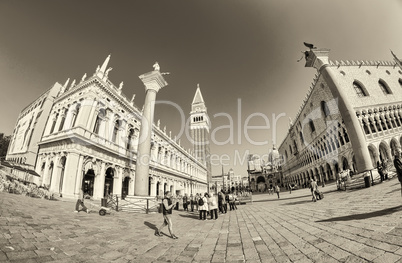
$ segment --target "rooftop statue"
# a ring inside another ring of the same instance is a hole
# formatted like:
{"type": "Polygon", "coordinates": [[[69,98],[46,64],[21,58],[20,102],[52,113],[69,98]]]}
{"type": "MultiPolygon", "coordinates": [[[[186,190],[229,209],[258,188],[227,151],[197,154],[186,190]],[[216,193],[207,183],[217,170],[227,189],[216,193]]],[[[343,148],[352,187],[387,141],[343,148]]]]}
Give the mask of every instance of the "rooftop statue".
{"type": "Polygon", "coordinates": [[[155,62],[153,66],[155,72],[156,71],[160,71],[160,67],[158,63],[159,62],[155,62]]]}

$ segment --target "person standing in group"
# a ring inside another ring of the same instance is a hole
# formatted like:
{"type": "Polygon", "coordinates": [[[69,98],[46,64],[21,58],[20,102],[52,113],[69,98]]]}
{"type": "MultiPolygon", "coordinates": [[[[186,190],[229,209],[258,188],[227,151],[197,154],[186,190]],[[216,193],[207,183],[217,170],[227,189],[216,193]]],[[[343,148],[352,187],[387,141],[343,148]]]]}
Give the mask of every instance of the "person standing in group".
{"type": "Polygon", "coordinates": [[[200,198],[198,200],[198,206],[200,218],[200,220],[207,220],[206,215],[208,208],[208,200],[207,198],[209,197],[208,193],[205,193],[204,196],[200,196],[200,198]]]}
{"type": "Polygon", "coordinates": [[[289,185],[290,195],[292,191],[292,187],[290,183],[289,185]]]}
{"type": "Polygon", "coordinates": [[[188,211],[188,197],[186,192],[183,197],[183,209],[184,211],[188,211]]]}
{"type": "Polygon", "coordinates": [[[195,199],[192,193],[190,195],[190,202],[191,212],[194,212],[194,201],[195,199]]]}
{"type": "Polygon", "coordinates": [[[80,211],[79,207],[82,206],[83,210],[87,212],[88,213],[91,211],[85,206],[84,201],[84,195],[82,187],[81,189],[80,187],[78,199],[76,203],[75,210],[74,212],[78,213],[80,211]]]}
{"type": "Polygon", "coordinates": [[[225,194],[222,189],[218,194],[218,200],[219,212],[224,213],[226,213],[227,207],[225,198],[225,194]],[[225,206],[226,204],[226,208],[225,210],[225,206]]]}
{"type": "Polygon", "coordinates": [[[233,191],[232,196],[233,194],[233,207],[236,211],[237,209],[236,202],[238,199],[236,192],[233,191]]]}
{"type": "Polygon", "coordinates": [[[220,192],[222,193],[223,201],[222,199],[223,210],[226,215],[227,212],[227,203],[226,196],[227,196],[225,192],[224,191],[220,192]]]}
{"type": "Polygon", "coordinates": [[[208,209],[210,212],[211,220],[214,219],[216,220],[218,217],[218,204],[216,198],[213,194],[214,193],[210,193],[210,195],[208,199],[208,209]],[[215,214],[215,219],[214,217],[215,214]]]}
{"type": "Polygon", "coordinates": [[[194,201],[195,199],[196,210],[199,211],[199,203],[198,205],[199,201],[200,196],[198,192],[195,196],[194,201]]]}
{"type": "Polygon", "coordinates": [[[400,158],[401,158],[401,153],[400,149],[397,149],[395,152],[394,165],[396,169],[396,174],[397,172],[398,179],[401,185],[401,197],[402,195],[402,162],[400,158]]]}
{"type": "Polygon", "coordinates": [[[280,189],[278,183],[275,188],[276,194],[277,192],[278,200],[280,198],[280,194],[278,193],[280,193],[280,189]]]}
{"type": "Polygon", "coordinates": [[[172,201],[172,196],[170,191],[165,191],[165,196],[162,202],[163,206],[162,205],[163,213],[163,217],[164,221],[162,225],[158,228],[155,234],[157,236],[162,237],[161,232],[162,229],[167,225],[172,239],[178,239],[178,237],[174,235],[173,230],[172,217],[171,219],[172,214],[172,210],[176,203],[172,201]]]}

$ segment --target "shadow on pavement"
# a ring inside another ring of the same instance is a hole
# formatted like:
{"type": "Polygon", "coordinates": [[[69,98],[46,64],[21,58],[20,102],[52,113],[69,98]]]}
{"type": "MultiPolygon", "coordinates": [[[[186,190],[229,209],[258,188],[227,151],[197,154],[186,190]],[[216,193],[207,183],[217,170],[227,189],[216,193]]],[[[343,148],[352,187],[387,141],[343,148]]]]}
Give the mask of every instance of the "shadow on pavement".
{"type": "Polygon", "coordinates": [[[295,205],[308,203],[312,203],[312,199],[311,198],[307,200],[298,201],[296,202],[286,203],[283,205],[295,205]]]}
{"type": "Polygon", "coordinates": [[[400,189],[395,189],[391,191],[386,193],[386,194],[390,194],[394,192],[400,192],[400,189]]]}
{"type": "Polygon", "coordinates": [[[199,219],[199,215],[197,214],[184,214],[186,215],[179,214],[179,216],[188,218],[199,219]]]}
{"type": "Polygon", "coordinates": [[[317,222],[326,222],[341,221],[360,220],[375,217],[382,216],[394,213],[400,211],[398,210],[402,210],[402,205],[398,206],[385,209],[367,213],[357,214],[346,216],[330,218],[328,219],[316,221],[317,222]]]}
{"type": "Polygon", "coordinates": [[[144,221],[144,224],[150,228],[154,230],[157,230],[158,229],[156,225],[151,223],[147,221],[144,221]]]}
{"type": "Polygon", "coordinates": [[[256,200],[254,201],[253,199],[253,203],[256,202],[261,202],[274,201],[289,200],[294,199],[305,198],[310,196],[311,198],[311,194],[307,195],[300,196],[292,197],[279,198],[279,200],[275,194],[274,199],[268,199],[256,200]]]}

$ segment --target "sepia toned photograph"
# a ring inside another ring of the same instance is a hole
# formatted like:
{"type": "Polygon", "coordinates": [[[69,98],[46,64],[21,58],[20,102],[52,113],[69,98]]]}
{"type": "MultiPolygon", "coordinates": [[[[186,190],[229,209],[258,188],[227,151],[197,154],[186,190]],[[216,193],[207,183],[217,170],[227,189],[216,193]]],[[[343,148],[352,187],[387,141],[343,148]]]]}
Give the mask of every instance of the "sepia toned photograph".
{"type": "Polygon", "coordinates": [[[0,0],[0,262],[114,262],[118,263],[183,262],[203,263],[328,262],[402,263],[402,1],[236,0],[131,0],[69,0],[0,0]]]}

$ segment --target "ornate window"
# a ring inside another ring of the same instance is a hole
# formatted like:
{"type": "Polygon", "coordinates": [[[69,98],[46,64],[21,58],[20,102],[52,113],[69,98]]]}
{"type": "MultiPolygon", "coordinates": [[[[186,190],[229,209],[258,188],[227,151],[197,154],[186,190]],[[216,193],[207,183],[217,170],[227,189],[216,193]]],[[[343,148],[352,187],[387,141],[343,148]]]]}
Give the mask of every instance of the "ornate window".
{"type": "Polygon", "coordinates": [[[363,97],[368,96],[367,92],[365,90],[358,82],[354,81],[353,84],[353,86],[357,95],[359,96],[357,97],[363,97]]]}
{"type": "Polygon", "coordinates": [[[76,108],[73,110],[72,115],[73,113],[72,120],[72,126],[70,127],[74,127],[77,119],[78,113],[79,115],[80,107],[82,105],[78,104],[77,104],[76,108]]]}
{"type": "Polygon", "coordinates": [[[120,127],[120,121],[118,120],[116,120],[114,124],[113,132],[112,137],[112,142],[116,143],[117,139],[118,132],[120,127]]]}
{"type": "Polygon", "coordinates": [[[385,95],[392,94],[391,90],[390,89],[386,83],[384,82],[386,81],[380,80],[379,79],[378,83],[382,91],[385,95]]]}
{"type": "Polygon", "coordinates": [[[54,130],[56,123],[56,122],[58,118],[59,114],[56,114],[55,118],[54,118],[50,132],[50,134],[52,134],[54,130]]]}
{"type": "Polygon", "coordinates": [[[134,129],[132,128],[130,128],[129,133],[127,140],[127,144],[126,149],[129,150],[130,150],[132,138],[134,134],[134,129]]]}
{"type": "Polygon", "coordinates": [[[326,117],[330,115],[330,111],[326,102],[325,101],[321,101],[321,109],[324,114],[324,117],[326,117]]]}
{"type": "Polygon", "coordinates": [[[312,133],[313,132],[315,131],[315,127],[313,122],[312,119],[309,119],[309,125],[312,133]]]}
{"type": "Polygon", "coordinates": [[[301,143],[304,143],[304,139],[303,134],[300,130],[299,134],[301,143]]]}

